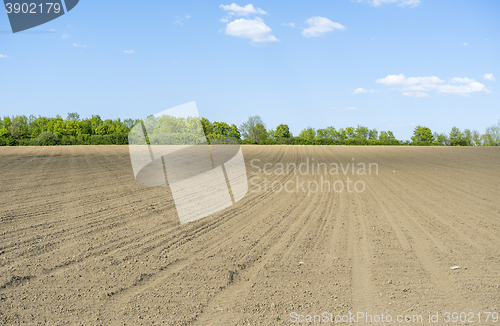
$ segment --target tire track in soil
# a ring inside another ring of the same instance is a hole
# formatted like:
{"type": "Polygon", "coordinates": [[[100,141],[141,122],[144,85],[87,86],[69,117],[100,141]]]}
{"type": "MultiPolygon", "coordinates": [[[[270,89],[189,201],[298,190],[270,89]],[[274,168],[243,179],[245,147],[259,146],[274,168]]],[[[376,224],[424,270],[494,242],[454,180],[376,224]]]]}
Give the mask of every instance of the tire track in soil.
{"type": "Polygon", "coordinates": [[[366,225],[362,214],[361,207],[363,207],[358,194],[347,195],[350,207],[355,200],[356,205],[349,210],[349,225],[348,246],[351,259],[352,306],[354,311],[358,311],[369,312],[374,311],[374,306],[371,299],[375,297],[376,292],[372,284],[372,265],[371,258],[373,251],[368,241],[368,235],[366,225]],[[349,197],[353,197],[351,201],[349,197]]]}
{"type": "MultiPolygon", "coordinates": [[[[296,251],[300,244],[311,230],[311,225],[317,223],[318,219],[313,216],[321,216],[327,210],[316,203],[324,201],[324,197],[319,197],[306,206],[304,211],[293,221],[289,221],[290,226],[283,229],[282,225],[265,235],[264,242],[262,245],[268,245],[264,250],[260,249],[261,257],[254,262],[239,260],[239,265],[245,266],[244,270],[239,269],[234,272],[240,277],[231,279],[231,282],[214,299],[210,300],[207,307],[203,309],[203,313],[198,316],[194,325],[202,325],[207,324],[208,320],[216,318],[221,324],[230,324],[235,323],[238,317],[234,316],[235,312],[234,299],[231,297],[242,295],[251,292],[261,271],[264,270],[266,265],[273,266],[275,261],[280,261],[283,263],[289,263],[291,254],[296,251]],[[225,311],[226,314],[221,318],[219,311],[225,311]],[[321,210],[320,214],[315,214],[317,210],[321,210]],[[265,241],[267,238],[274,241],[265,241]],[[230,307],[228,308],[219,308],[221,307],[230,307]],[[269,245],[270,242],[274,244],[269,245]]],[[[289,174],[286,179],[281,181],[284,183],[292,178],[289,174]]]]}
{"type": "Polygon", "coordinates": [[[103,319],[107,319],[107,322],[118,323],[123,319],[123,315],[127,312],[124,311],[131,300],[132,297],[139,295],[153,287],[153,288],[165,283],[165,279],[169,278],[173,274],[178,273],[188,266],[192,261],[185,259],[179,259],[161,268],[157,273],[151,274],[141,274],[130,287],[123,288],[119,288],[106,294],[108,298],[99,310],[98,314],[103,319]]]}
{"type": "MultiPolygon", "coordinates": [[[[411,238],[413,243],[406,240],[410,249],[405,251],[410,251],[410,255],[414,255],[425,272],[426,278],[430,280],[435,289],[434,294],[437,299],[442,301],[446,298],[452,298],[462,293],[454,281],[450,276],[448,272],[449,266],[444,266],[434,257],[435,253],[433,246],[429,246],[429,239],[433,243],[438,243],[439,247],[443,249],[444,245],[431,237],[426,236],[426,232],[423,232],[422,228],[412,228],[411,238]]],[[[370,189],[370,193],[386,216],[391,214],[390,212],[397,212],[401,210],[394,205],[390,199],[392,196],[388,194],[385,187],[377,187],[377,193],[370,189]],[[383,202],[378,196],[389,199],[383,202]]],[[[402,236],[406,237],[400,229],[402,236]]]]}

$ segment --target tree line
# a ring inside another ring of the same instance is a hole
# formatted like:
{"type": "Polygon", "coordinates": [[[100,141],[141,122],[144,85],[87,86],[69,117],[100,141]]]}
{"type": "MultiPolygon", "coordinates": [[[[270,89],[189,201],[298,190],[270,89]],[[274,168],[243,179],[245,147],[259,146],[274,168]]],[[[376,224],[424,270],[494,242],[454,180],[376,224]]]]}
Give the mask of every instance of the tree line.
{"type": "Polygon", "coordinates": [[[87,119],[80,119],[79,113],[69,113],[65,119],[58,115],[54,118],[40,117],[19,115],[12,117],[7,116],[0,120],[0,145],[8,146],[19,145],[23,146],[32,145],[90,145],[113,144],[128,144],[128,131],[141,120],[128,119],[123,121],[119,119],[114,120],[108,119],[103,121],[98,114],[87,119]]]}
{"type": "Polygon", "coordinates": [[[413,135],[411,138],[413,144],[418,145],[452,146],[500,146],[500,120],[498,124],[487,127],[485,132],[483,135],[476,130],[466,129],[463,131],[456,127],[452,128],[449,134],[443,133],[432,132],[428,127],[420,126],[415,127],[413,135]]]}
{"type": "Polygon", "coordinates": [[[52,118],[19,115],[0,119],[0,146],[57,145],[98,145],[113,144],[124,145],[129,143],[129,133],[136,124],[142,123],[143,127],[154,132],[147,139],[148,143],[157,144],[187,141],[187,133],[203,135],[209,140],[233,139],[242,144],[263,144],[316,145],[406,145],[429,146],[500,146],[500,122],[487,128],[484,134],[466,129],[462,131],[455,126],[448,134],[433,132],[428,127],[416,126],[410,140],[397,140],[392,131],[378,131],[361,125],[337,129],[332,126],[323,129],[305,128],[295,137],[286,124],[281,124],[273,129],[268,129],[260,115],[252,116],[238,128],[234,123],[230,125],[225,122],[210,121],[205,118],[179,118],[167,116],[159,117],[150,116],[145,121],[137,119],[116,120],[108,119],[103,121],[98,114],[86,119],[80,119],[79,113],[69,113],[65,119],[58,115],[52,118]]]}

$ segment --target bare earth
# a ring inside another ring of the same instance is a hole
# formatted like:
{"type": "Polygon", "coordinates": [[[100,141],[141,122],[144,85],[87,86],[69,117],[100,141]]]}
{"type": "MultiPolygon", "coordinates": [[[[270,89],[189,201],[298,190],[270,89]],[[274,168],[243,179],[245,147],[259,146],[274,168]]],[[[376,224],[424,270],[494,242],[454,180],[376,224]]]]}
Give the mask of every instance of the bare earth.
{"type": "MultiPolygon", "coordinates": [[[[253,159],[261,159],[257,164],[261,169],[264,163],[304,163],[307,159],[325,163],[378,163],[379,171],[370,175],[317,175],[267,175],[268,181],[293,181],[293,192],[263,191],[249,183],[249,192],[241,201],[229,208],[204,219],[180,225],[169,188],[148,188],[135,182],[127,146],[63,146],[59,147],[0,147],[0,325],[289,325],[315,315],[342,316],[351,314],[390,315],[395,326],[397,316],[423,315],[423,321],[414,320],[404,325],[500,325],[487,318],[485,312],[500,312],[500,148],[286,146],[243,146],[248,176],[259,171],[249,163],[253,159]],[[366,188],[363,192],[318,192],[312,194],[296,189],[295,181],[319,181],[324,180],[364,181],[366,188]],[[467,322],[445,322],[445,312],[467,313],[467,322]],[[439,323],[428,323],[429,314],[439,313],[439,323]]],[[[368,325],[370,321],[349,319],[344,325],[368,325]]],[[[317,325],[334,323],[315,320],[317,325]]]]}

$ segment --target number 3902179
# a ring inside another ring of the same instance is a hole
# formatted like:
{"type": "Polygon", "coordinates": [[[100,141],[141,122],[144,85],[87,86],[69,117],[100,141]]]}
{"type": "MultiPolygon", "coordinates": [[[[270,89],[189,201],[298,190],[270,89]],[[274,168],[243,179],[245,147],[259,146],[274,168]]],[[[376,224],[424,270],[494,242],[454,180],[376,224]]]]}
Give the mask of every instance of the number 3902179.
{"type": "Polygon", "coordinates": [[[61,5],[58,3],[21,3],[23,4],[17,3],[5,3],[7,14],[14,13],[32,14],[43,13],[59,13],[61,10],[61,5]]]}

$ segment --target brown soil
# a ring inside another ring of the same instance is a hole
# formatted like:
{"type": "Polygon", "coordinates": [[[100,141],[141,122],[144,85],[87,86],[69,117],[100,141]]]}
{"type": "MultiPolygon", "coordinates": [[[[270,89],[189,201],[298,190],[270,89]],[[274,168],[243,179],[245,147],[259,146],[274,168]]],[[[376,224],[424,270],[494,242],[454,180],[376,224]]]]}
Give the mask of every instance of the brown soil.
{"type": "MultiPolygon", "coordinates": [[[[198,221],[180,225],[169,188],[152,188],[136,184],[133,175],[127,146],[63,146],[59,147],[0,147],[0,324],[69,325],[292,325],[291,312],[306,316],[329,312],[334,316],[362,312],[374,315],[392,315],[393,320],[399,315],[423,315],[423,322],[403,323],[410,325],[428,325],[428,313],[439,314],[439,325],[464,323],[443,322],[445,312],[475,313],[475,321],[464,324],[478,324],[478,313],[500,311],[500,149],[494,148],[269,146],[243,146],[249,176],[259,170],[249,164],[252,159],[260,159],[259,167],[266,163],[303,163],[307,159],[325,163],[378,163],[379,172],[371,175],[323,176],[325,180],[363,181],[366,185],[364,192],[319,192],[309,195],[301,190],[290,193],[283,191],[255,192],[257,187],[250,184],[250,190],[244,198],[230,208],[198,221]]],[[[268,181],[321,181],[321,175],[268,175],[268,181]]],[[[500,324],[485,321],[486,314],[481,314],[481,325],[500,324]]],[[[369,324],[363,318],[356,325],[369,324]]]]}

